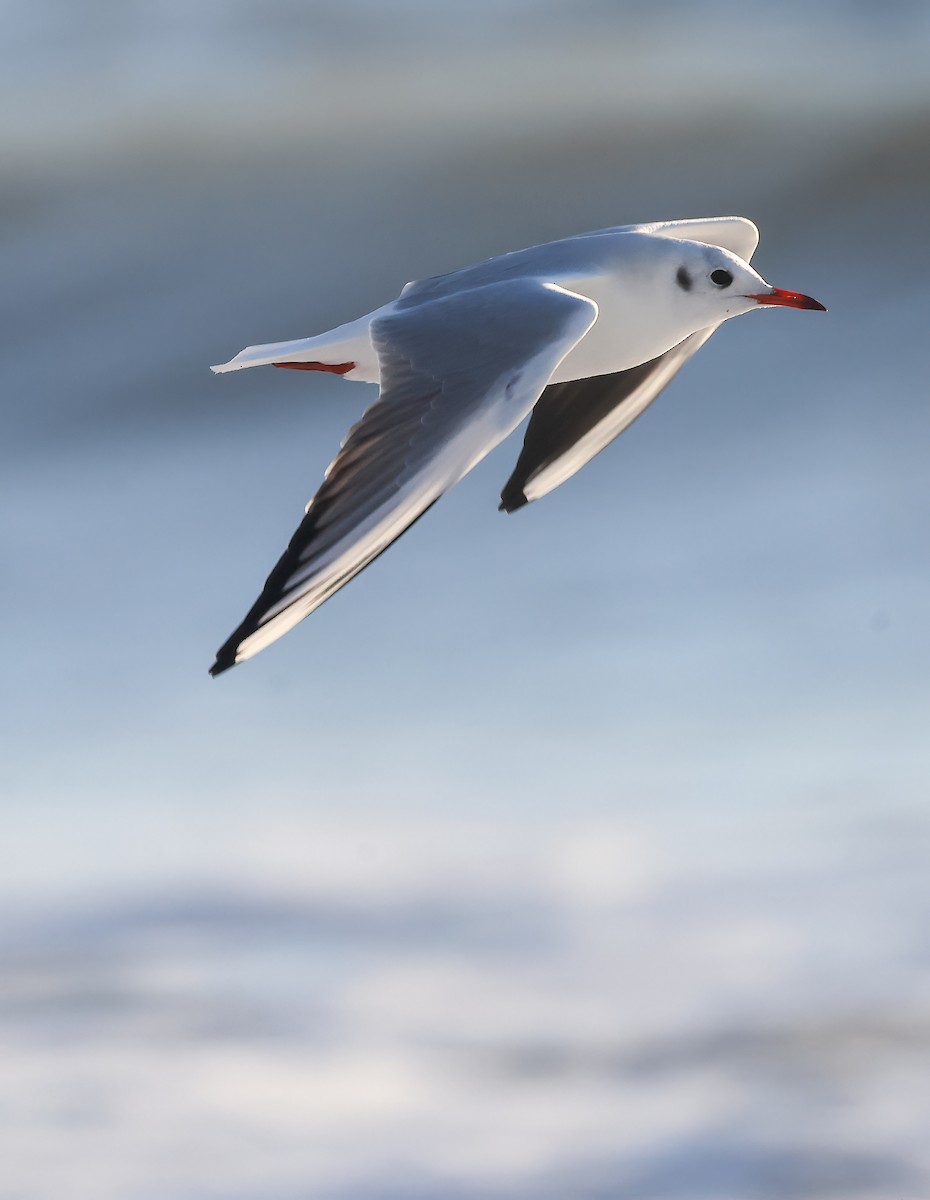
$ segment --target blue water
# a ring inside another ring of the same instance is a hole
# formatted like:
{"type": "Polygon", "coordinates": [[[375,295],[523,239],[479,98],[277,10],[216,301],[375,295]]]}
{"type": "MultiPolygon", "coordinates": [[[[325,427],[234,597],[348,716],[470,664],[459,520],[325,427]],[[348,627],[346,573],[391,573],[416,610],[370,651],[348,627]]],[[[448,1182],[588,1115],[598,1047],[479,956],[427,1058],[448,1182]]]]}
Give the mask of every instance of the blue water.
{"type": "Polygon", "coordinates": [[[929,1189],[930,1040],[927,565],[926,232],[929,31],[926,5],[787,4],[749,19],[746,5],[481,5],[460,21],[431,5],[133,5],[5,4],[1,68],[0,350],[4,403],[0,464],[5,630],[0,771],[0,1196],[179,1200],[313,1197],[923,1197],[929,1189]],[[617,445],[550,497],[507,519],[495,507],[518,446],[502,446],[385,557],[281,643],[216,682],[206,675],[214,651],[251,602],[369,389],[280,371],[213,378],[205,368],[251,343],[313,333],[374,307],[411,279],[559,234],[624,221],[737,211],[759,221],[761,273],[826,301],[829,316],[781,313],[730,323],[617,445]]]}

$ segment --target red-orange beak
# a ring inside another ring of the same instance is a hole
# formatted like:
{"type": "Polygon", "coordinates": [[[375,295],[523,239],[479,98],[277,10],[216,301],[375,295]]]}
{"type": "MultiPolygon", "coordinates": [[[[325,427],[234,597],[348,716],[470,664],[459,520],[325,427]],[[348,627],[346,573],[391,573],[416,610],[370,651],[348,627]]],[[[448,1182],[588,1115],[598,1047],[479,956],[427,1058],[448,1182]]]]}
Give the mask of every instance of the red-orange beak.
{"type": "Polygon", "coordinates": [[[827,312],[826,307],[818,301],[807,295],[772,287],[770,292],[748,295],[747,298],[755,300],[761,305],[776,305],[794,308],[827,312]]]}

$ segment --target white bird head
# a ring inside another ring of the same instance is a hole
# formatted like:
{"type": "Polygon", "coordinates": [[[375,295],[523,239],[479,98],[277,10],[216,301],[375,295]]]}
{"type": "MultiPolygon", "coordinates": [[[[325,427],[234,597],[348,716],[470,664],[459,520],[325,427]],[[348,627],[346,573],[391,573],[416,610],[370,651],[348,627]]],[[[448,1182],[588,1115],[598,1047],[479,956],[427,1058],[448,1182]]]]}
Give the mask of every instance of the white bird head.
{"type": "Polygon", "coordinates": [[[679,251],[663,257],[674,272],[673,280],[678,296],[677,306],[706,317],[698,327],[715,323],[756,309],[760,306],[780,306],[820,311],[826,311],[825,307],[810,296],[777,288],[769,284],[745,261],[727,249],[705,243],[677,240],[672,249],[679,251]]]}

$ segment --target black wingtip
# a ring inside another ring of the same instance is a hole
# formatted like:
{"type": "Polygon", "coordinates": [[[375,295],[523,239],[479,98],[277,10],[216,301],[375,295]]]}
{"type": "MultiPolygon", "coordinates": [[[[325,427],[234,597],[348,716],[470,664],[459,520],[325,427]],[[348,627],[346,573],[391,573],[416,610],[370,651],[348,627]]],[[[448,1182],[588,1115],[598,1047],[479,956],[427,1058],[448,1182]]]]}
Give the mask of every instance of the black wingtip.
{"type": "Polygon", "coordinates": [[[519,486],[514,487],[506,486],[501,494],[501,501],[498,507],[498,511],[502,511],[507,513],[511,513],[525,506],[529,501],[519,486]]]}
{"type": "Polygon", "coordinates": [[[217,653],[216,660],[209,670],[210,677],[216,677],[235,665],[236,665],[235,646],[227,648],[225,645],[217,653]]]}

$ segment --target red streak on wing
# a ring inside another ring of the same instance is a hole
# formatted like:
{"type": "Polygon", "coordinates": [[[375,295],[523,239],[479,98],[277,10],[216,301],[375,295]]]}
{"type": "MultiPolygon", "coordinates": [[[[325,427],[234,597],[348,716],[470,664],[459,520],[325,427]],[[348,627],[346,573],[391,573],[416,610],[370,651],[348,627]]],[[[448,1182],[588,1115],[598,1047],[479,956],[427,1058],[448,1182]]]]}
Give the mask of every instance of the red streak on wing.
{"type": "Polygon", "coordinates": [[[276,362],[271,365],[280,368],[324,372],[343,375],[355,368],[356,362],[334,363],[336,364],[317,362],[276,362]]]}

